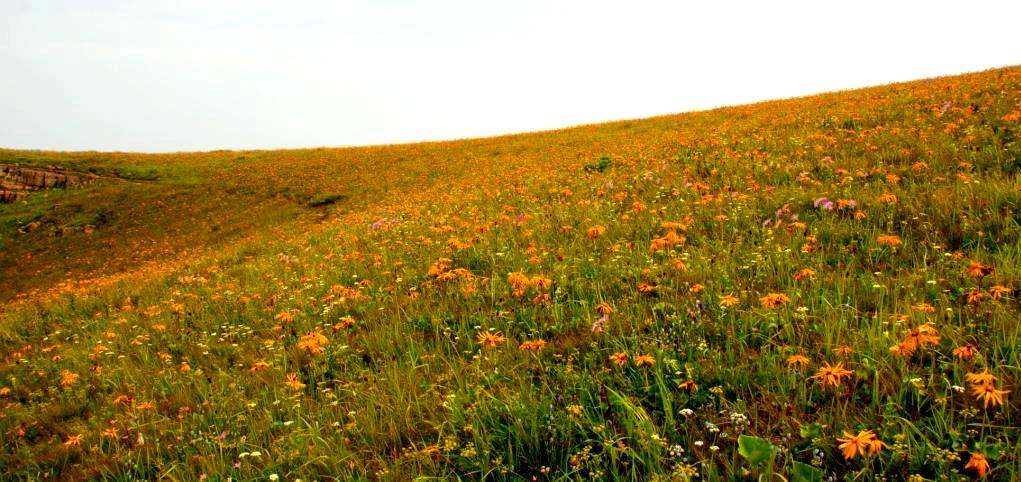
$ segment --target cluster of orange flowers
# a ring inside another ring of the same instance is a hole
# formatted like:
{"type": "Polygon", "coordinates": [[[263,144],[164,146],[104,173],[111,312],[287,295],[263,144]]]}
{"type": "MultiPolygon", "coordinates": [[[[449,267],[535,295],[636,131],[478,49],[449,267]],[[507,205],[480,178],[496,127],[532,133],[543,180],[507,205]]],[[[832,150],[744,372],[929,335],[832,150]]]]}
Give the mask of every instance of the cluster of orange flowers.
{"type": "Polygon", "coordinates": [[[983,402],[984,408],[988,408],[990,404],[997,406],[1004,404],[1004,397],[1011,391],[1007,390],[1000,390],[995,387],[994,383],[997,379],[997,377],[985,371],[981,373],[970,373],[966,374],[966,381],[971,384],[972,394],[976,399],[983,402]]]}
{"type": "MultiPolygon", "coordinates": [[[[636,355],[633,360],[635,365],[640,367],[643,366],[650,366],[655,364],[656,360],[654,356],[650,354],[644,354],[642,355],[636,355]]],[[[625,366],[628,362],[630,358],[626,352],[616,352],[608,357],[608,360],[618,366],[625,366]]]]}
{"type": "Polygon", "coordinates": [[[654,238],[651,242],[650,249],[653,253],[664,249],[668,249],[678,245],[682,245],[687,242],[687,238],[682,235],[678,235],[674,230],[670,230],[663,237],[654,238]]]}
{"type": "Polygon", "coordinates": [[[816,275],[816,271],[811,268],[803,268],[793,274],[793,278],[797,281],[808,280],[815,279],[816,275]]]}
{"type": "Polygon", "coordinates": [[[552,279],[542,276],[536,276],[530,277],[521,272],[513,272],[508,275],[507,280],[512,289],[512,293],[515,298],[523,298],[529,288],[535,288],[539,291],[532,300],[534,304],[543,304],[550,301],[550,295],[547,290],[552,286],[552,279]]]}
{"type": "Polygon", "coordinates": [[[897,247],[902,245],[903,243],[900,237],[895,235],[881,235],[877,237],[877,243],[883,246],[892,247],[897,247]]]}
{"type": "Polygon", "coordinates": [[[786,294],[780,293],[770,293],[765,296],[760,298],[760,305],[765,308],[777,308],[788,304],[791,300],[786,294]]]}
{"type": "Polygon", "coordinates": [[[527,340],[523,342],[519,345],[519,349],[525,351],[539,351],[545,348],[546,342],[540,338],[536,340],[527,340]]]}
{"type": "Polygon", "coordinates": [[[311,354],[320,354],[325,352],[325,348],[329,343],[329,339],[319,331],[317,330],[308,333],[300,338],[298,345],[299,348],[311,354]]]}
{"type": "Polygon", "coordinates": [[[891,352],[896,355],[905,357],[909,357],[915,353],[917,349],[925,346],[938,344],[941,339],[934,325],[928,323],[920,326],[905,336],[904,340],[890,348],[891,352]]]}

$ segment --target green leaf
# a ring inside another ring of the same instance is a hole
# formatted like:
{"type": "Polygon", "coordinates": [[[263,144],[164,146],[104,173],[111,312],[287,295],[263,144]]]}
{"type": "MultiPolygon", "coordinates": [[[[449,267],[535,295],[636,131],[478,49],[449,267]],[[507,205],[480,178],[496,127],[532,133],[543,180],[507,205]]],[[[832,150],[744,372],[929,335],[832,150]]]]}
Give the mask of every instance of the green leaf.
{"type": "Polygon", "coordinates": [[[821,482],[825,474],[823,470],[801,462],[794,461],[790,476],[790,482],[821,482]]]}
{"type": "Polygon", "coordinates": [[[807,425],[802,425],[800,428],[800,434],[803,439],[813,439],[821,437],[822,433],[822,425],[817,422],[807,425]]]}
{"type": "Polygon", "coordinates": [[[1002,455],[999,444],[991,444],[980,442],[976,442],[974,452],[980,453],[984,455],[985,457],[991,461],[995,461],[999,459],[1002,455]]]}
{"type": "Polygon", "coordinates": [[[773,445],[765,439],[744,435],[738,437],[739,454],[749,461],[751,464],[756,465],[764,463],[769,460],[774,450],[773,445]]]}
{"type": "Polygon", "coordinates": [[[677,309],[675,305],[670,303],[664,302],[660,302],[653,306],[653,311],[657,313],[661,314],[665,316],[671,315],[677,313],[677,309]]]}

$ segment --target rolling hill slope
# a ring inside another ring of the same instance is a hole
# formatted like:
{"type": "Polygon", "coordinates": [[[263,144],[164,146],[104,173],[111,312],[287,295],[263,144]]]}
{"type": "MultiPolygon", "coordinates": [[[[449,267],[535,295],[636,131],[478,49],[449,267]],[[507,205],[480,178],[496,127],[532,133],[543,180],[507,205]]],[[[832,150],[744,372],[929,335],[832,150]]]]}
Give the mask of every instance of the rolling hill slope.
{"type": "Polygon", "coordinates": [[[790,480],[980,476],[1007,481],[1021,476],[1016,383],[1021,377],[1017,295],[1021,228],[1021,68],[1006,69],[664,117],[486,139],[360,148],[165,154],[0,151],[0,165],[95,175],[82,186],[31,191],[0,208],[0,434],[0,464],[11,478],[280,479],[407,480],[417,477],[508,480],[707,480],[783,476],[790,480]]]}

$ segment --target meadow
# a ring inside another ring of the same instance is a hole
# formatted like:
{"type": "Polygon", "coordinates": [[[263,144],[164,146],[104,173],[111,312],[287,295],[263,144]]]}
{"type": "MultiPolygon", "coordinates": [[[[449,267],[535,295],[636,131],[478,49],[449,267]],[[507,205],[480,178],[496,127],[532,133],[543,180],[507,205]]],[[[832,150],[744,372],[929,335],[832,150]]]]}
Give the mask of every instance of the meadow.
{"type": "Polygon", "coordinates": [[[86,188],[40,191],[0,208],[0,467],[4,480],[787,480],[1021,480],[1021,417],[1016,386],[1021,377],[1018,283],[1021,269],[1021,67],[698,112],[485,139],[358,148],[164,154],[80,153],[0,150],[0,164],[63,167],[102,176],[86,188]]]}

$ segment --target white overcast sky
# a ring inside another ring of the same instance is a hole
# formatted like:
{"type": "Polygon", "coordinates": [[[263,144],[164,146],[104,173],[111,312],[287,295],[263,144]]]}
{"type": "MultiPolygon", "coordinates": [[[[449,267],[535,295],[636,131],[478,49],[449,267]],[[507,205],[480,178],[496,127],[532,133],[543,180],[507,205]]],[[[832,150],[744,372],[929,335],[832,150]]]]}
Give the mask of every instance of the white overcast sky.
{"type": "Polygon", "coordinates": [[[1021,1],[809,1],[803,2],[663,1],[367,1],[65,0],[0,0],[0,147],[75,150],[166,151],[359,145],[486,136],[677,112],[1021,64],[1021,1]]]}

